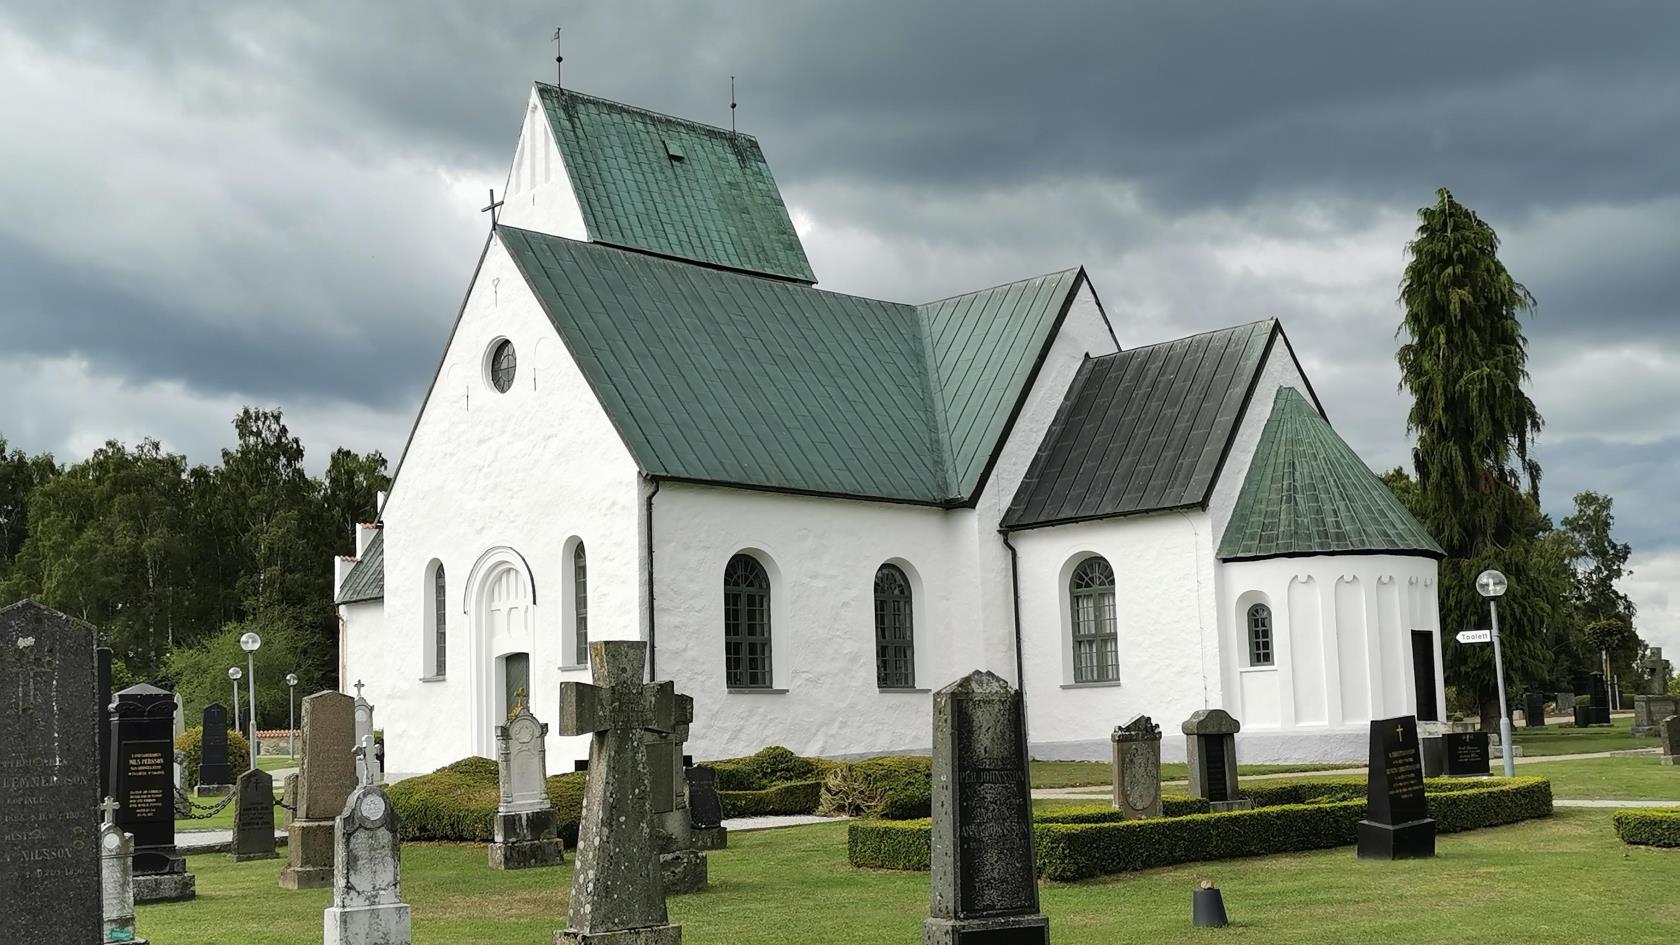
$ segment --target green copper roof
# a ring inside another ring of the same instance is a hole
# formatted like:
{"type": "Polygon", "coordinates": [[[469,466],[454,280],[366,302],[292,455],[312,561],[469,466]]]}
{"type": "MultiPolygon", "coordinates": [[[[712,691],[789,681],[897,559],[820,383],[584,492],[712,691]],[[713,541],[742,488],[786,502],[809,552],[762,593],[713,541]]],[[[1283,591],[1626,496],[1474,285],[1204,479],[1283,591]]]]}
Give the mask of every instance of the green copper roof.
{"type": "Polygon", "coordinates": [[[1275,321],[1263,321],[1088,359],[1079,371],[1003,519],[1005,528],[1025,528],[1204,504],[1218,474],[1256,375],[1281,331],[1275,321]]]}
{"type": "Polygon", "coordinates": [[[1218,557],[1227,560],[1343,553],[1393,553],[1441,557],[1444,553],[1431,536],[1295,388],[1279,388],[1230,520],[1220,542],[1218,557]]]}
{"type": "Polygon", "coordinates": [[[339,605],[383,598],[383,550],[382,529],[376,532],[347,576],[336,601],[339,605]]]}
{"type": "Polygon", "coordinates": [[[564,159],[590,240],[654,253],[810,283],[817,281],[760,147],[753,137],[538,83],[536,87],[564,159]]]}
{"type": "Polygon", "coordinates": [[[828,292],[800,284],[725,271],[504,226],[496,230],[645,474],[657,476],[781,490],[939,504],[962,503],[978,488],[1044,348],[1077,283],[1075,270],[921,307],[828,292]]]}

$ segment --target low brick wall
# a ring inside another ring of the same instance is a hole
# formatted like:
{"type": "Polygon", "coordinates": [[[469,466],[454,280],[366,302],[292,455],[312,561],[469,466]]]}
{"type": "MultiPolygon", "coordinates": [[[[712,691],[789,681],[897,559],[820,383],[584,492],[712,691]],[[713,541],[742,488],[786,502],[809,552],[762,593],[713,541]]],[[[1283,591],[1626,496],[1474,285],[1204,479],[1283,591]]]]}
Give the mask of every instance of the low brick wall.
{"type": "Polygon", "coordinates": [[[288,734],[294,734],[295,743],[301,744],[301,731],[290,733],[282,728],[271,730],[258,730],[259,748],[259,755],[287,755],[290,746],[288,739],[288,734]]]}

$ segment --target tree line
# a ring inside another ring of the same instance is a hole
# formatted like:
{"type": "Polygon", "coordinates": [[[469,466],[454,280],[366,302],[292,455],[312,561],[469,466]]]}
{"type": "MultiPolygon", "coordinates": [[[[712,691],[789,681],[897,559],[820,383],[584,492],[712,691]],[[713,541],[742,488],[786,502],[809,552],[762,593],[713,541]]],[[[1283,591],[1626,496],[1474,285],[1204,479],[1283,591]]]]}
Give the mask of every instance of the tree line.
{"type": "Polygon", "coordinates": [[[210,701],[231,701],[227,667],[247,664],[237,639],[248,630],[264,639],[257,656],[259,724],[284,724],[287,710],[286,672],[298,673],[300,696],[336,686],[338,631],[332,584],[332,555],[350,553],[354,523],[374,520],[376,495],[390,485],[384,456],[335,448],[320,479],[305,471],[303,443],[286,428],[281,411],[246,407],[233,421],[236,440],[215,465],[192,465],[151,438],[132,446],[109,440],[84,460],[64,467],[50,454],[30,455],[0,439],[0,603],[28,597],[95,625],[101,644],[112,648],[116,684],[147,681],[176,688],[191,713],[210,701]]]}
{"type": "Polygon", "coordinates": [[[1473,587],[1477,574],[1492,567],[1508,575],[1511,590],[1498,602],[1509,697],[1515,701],[1524,690],[1570,689],[1584,673],[1601,670],[1604,656],[1624,683],[1637,681],[1646,647],[1635,631],[1636,607],[1615,584],[1629,573],[1630,546],[1613,538],[1613,498],[1591,490],[1574,495],[1573,511],[1556,524],[1541,510],[1541,468],[1530,452],[1544,419],[1524,388],[1529,379],[1522,316],[1533,314],[1537,301],[1498,259],[1499,238],[1491,226],[1442,188],[1434,204],[1422,208],[1400,287],[1403,343],[1397,352],[1402,388],[1413,396],[1407,428],[1415,438],[1411,471],[1397,468],[1383,476],[1391,489],[1432,533],[1445,551],[1438,582],[1446,682],[1463,706],[1479,712],[1485,726],[1498,723],[1498,700],[1491,646],[1456,644],[1455,631],[1489,626],[1488,606],[1473,587]]]}

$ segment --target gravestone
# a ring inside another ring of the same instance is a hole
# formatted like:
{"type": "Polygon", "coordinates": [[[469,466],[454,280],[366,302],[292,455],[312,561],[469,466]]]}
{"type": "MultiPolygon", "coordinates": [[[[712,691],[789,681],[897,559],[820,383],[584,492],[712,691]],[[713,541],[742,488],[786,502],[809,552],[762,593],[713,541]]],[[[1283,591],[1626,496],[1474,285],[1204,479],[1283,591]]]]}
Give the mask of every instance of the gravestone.
{"type": "Polygon", "coordinates": [[[99,796],[103,798],[113,795],[110,777],[110,706],[112,699],[112,650],[107,647],[96,647],[95,654],[97,697],[97,743],[99,774],[99,796]]]}
{"type": "Polygon", "coordinates": [[[228,859],[235,862],[277,858],[274,819],[273,777],[268,772],[254,768],[243,773],[237,780],[233,834],[228,859]]]}
{"type": "Polygon", "coordinates": [[[1611,725],[1609,693],[1604,673],[1589,673],[1588,691],[1590,696],[1588,725],[1611,725]]]}
{"type": "Polygon", "coordinates": [[[132,868],[133,845],[131,836],[115,824],[115,815],[119,807],[114,798],[107,797],[100,807],[104,817],[100,833],[103,917],[103,941],[107,945],[122,943],[129,945],[145,945],[145,940],[136,936],[132,868]]]}
{"type": "Polygon", "coordinates": [[[1160,777],[1161,728],[1145,715],[1138,715],[1124,725],[1116,728],[1111,735],[1113,750],[1112,770],[1114,807],[1122,812],[1122,817],[1128,820],[1158,817],[1162,816],[1160,777]]]}
{"type": "Polygon", "coordinates": [[[1660,763],[1664,765],[1680,765],[1680,715],[1671,715],[1659,723],[1659,732],[1661,741],[1660,756],[1660,763]]]}
{"type": "Polygon", "coordinates": [[[678,694],[674,698],[673,727],[670,733],[644,732],[651,782],[655,840],[660,855],[663,883],[667,895],[697,892],[707,887],[707,858],[695,844],[687,802],[682,749],[688,737],[693,717],[693,701],[690,696],[678,694]]]}
{"type": "Polygon", "coordinates": [[[1362,859],[1397,859],[1431,857],[1435,855],[1436,822],[1428,817],[1415,717],[1406,716],[1371,721],[1366,817],[1358,823],[1358,857],[1362,859]]]}
{"type": "Polygon", "coordinates": [[[288,864],[280,873],[279,886],[289,889],[322,888],[332,883],[335,821],[356,784],[353,701],[349,696],[333,691],[323,691],[303,699],[298,785],[293,818],[288,825],[288,864]]]}
{"type": "Polygon", "coordinates": [[[1195,711],[1181,726],[1187,740],[1188,772],[1191,796],[1208,799],[1210,810],[1216,812],[1251,808],[1252,803],[1238,796],[1238,770],[1234,737],[1240,730],[1240,723],[1224,710],[1215,708],[1195,711]]]}
{"type": "Polygon", "coordinates": [[[1452,777],[1485,776],[1490,775],[1490,738],[1487,732],[1471,732],[1467,733],[1449,733],[1444,736],[1445,758],[1444,774],[1452,777]]]}
{"type": "Polygon", "coordinates": [[[931,914],[924,924],[924,945],[995,942],[1013,945],[1048,945],[1048,919],[1039,911],[1023,708],[1020,694],[994,673],[977,671],[935,692],[933,714],[931,873],[931,914]]]}
{"type": "Polygon", "coordinates": [[[652,829],[652,797],[644,738],[645,731],[670,732],[675,723],[674,689],[671,682],[642,683],[647,645],[640,641],[611,640],[590,642],[592,684],[568,682],[560,684],[559,734],[591,736],[588,776],[568,912],[568,928],[554,932],[553,943],[661,945],[679,945],[682,928],[669,922],[652,829]]]}
{"type": "Polygon", "coordinates": [[[398,816],[383,787],[371,779],[378,770],[372,756],[377,749],[370,733],[355,751],[355,756],[366,759],[363,782],[348,795],[342,811],[335,821],[334,844],[333,904],[324,911],[324,945],[408,945],[411,941],[411,911],[400,895],[400,848],[398,816]]]}
{"type": "Polygon", "coordinates": [[[26,600],[0,609],[0,795],[0,943],[40,942],[41,930],[51,929],[57,942],[100,942],[101,886],[97,822],[99,764],[96,755],[97,688],[93,627],[26,600]]]}
{"type": "Polygon", "coordinates": [[[1524,706],[1525,726],[1529,728],[1546,727],[1545,708],[1545,694],[1538,692],[1527,692],[1524,697],[1524,706]]]}
{"type": "Polygon", "coordinates": [[[555,835],[556,821],[547,788],[545,737],[549,727],[538,720],[524,703],[505,724],[495,727],[500,793],[493,840],[488,849],[488,866],[497,869],[519,869],[556,865],[564,862],[564,843],[555,835]]]}
{"type": "Polygon", "coordinates": [[[188,900],[195,896],[195,879],[175,845],[175,786],[173,778],[173,739],[174,693],[142,682],[114,694],[112,716],[112,775],[115,799],[120,806],[115,823],[134,838],[133,870],[135,899],[139,903],[188,900]]]}
{"type": "MultiPolygon", "coordinates": [[[[363,683],[358,680],[354,687],[357,692],[354,703],[354,746],[361,746],[367,738],[375,737],[373,714],[374,707],[362,696],[363,683]]],[[[374,751],[367,754],[365,761],[361,755],[357,755],[355,776],[358,782],[364,780],[364,767],[372,766],[374,783],[383,783],[384,777],[383,748],[376,743],[374,751]]]]}
{"type": "Polygon", "coordinates": [[[284,777],[280,807],[281,806],[282,829],[289,829],[292,822],[295,818],[295,813],[297,802],[297,791],[299,780],[299,776],[295,771],[284,777]]]}
{"type": "Polygon", "coordinates": [[[1632,734],[1637,737],[1649,737],[1659,735],[1658,728],[1662,720],[1671,715],[1680,713],[1680,697],[1669,695],[1667,691],[1671,677],[1670,662],[1663,658],[1661,647],[1651,647],[1645,659],[1640,662],[1647,675],[1646,692],[1635,697],[1632,734]]]}
{"type": "Polygon", "coordinates": [[[228,742],[227,709],[219,703],[211,703],[202,710],[201,752],[197,775],[198,779],[197,792],[199,796],[224,796],[230,791],[233,781],[228,756],[228,742]]]}
{"type": "Polygon", "coordinates": [[[691,765],[684,770],[686,800],[691,827],[690,835],[696,849],[705,850],[723,849],[727,847],[727,828],[722,826],[723,814],[722,802],[716,786],[716,774],[712,767],[704,765],[691,765]]]}

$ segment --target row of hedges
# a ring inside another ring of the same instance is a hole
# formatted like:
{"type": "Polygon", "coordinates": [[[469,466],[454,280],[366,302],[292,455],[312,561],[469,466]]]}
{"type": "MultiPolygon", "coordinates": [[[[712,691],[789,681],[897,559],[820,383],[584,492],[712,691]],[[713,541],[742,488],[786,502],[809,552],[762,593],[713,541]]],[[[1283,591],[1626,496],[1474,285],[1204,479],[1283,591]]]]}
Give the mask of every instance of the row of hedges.
{"type": "MultiPolygon", "coordinates": [[[[497,763],[487,758],[471,757],[436,770],[430,774],[405,780],[389,786],[387,792],[398,817],[402,840],[474,841],[489,842],[493,837],[493,826],[500,793],[497,763]]],[[[587,776],[582,772],[550,776],[546,785],[556,817],[558,835],[575,848],[587,776]]]]}
{"type": "Polygon", "coordinates": [[[780,784],[766,789],[753,791],[719,791],[725,818],[810,814],[817,810],[823,785],[822,781],[813,780],[780,784]]]}
{"type": "MultiPolygon", "coordinates": [[[[175,737],[174,748],[176,753],[181,756],[183,784],[178,786],[184,791],[191,792],[198,784],[198,769],[202,759],[202,725],[188,728],[175,737]]],[[[231,777],[236,778],[247,769],[250,749],[248,742],[240,731],[230,729],[227,733],[227,753],[231,777]]]]}
{"type": "Polygon", "coordinates": [[[1659,847],[1680,848],[1680,808],[1637,808],[1617,811],[1613,817],[1614,827],[1618,836],[1624,843],[1659,847]]]}
{"type": "MultiPolygon", "coordinates": [[[[1197,813],[1138,821],[1120,821],[1100,808],[1074,808],[1035,818],[1035,846],[1038,871],[1047,878],[1064,881],[1188,862],[1273,854],[1347,845],[1357,841],[1357,824],[1365,815],[1365,800],[1336,800],[1334,792],[1302,787],[1304,801],[1222,813],[1197,813]]],[[[1467,788],[1463,782],[1452,783],[1453,790],[1429,794],[1429,807],[1441,833],[1472,829],[1550,815],[1552,807],[1549,781],[1532,778],[1482,780],[1467,788]]],[[[929,869],[931,845],[930,822],[924,821],[856,821],[848,827],[848,859],[857,867],[908,870],[929,869]]]]}
{"type": "Polygon", "coordinates": [[[802,757],[782,746],[769,746],[750,756],[706,762],[716,773],[716,786],[720,792],[762,791],[779,785],[822,780],[835,763],[825,759],[802,757]]]}

